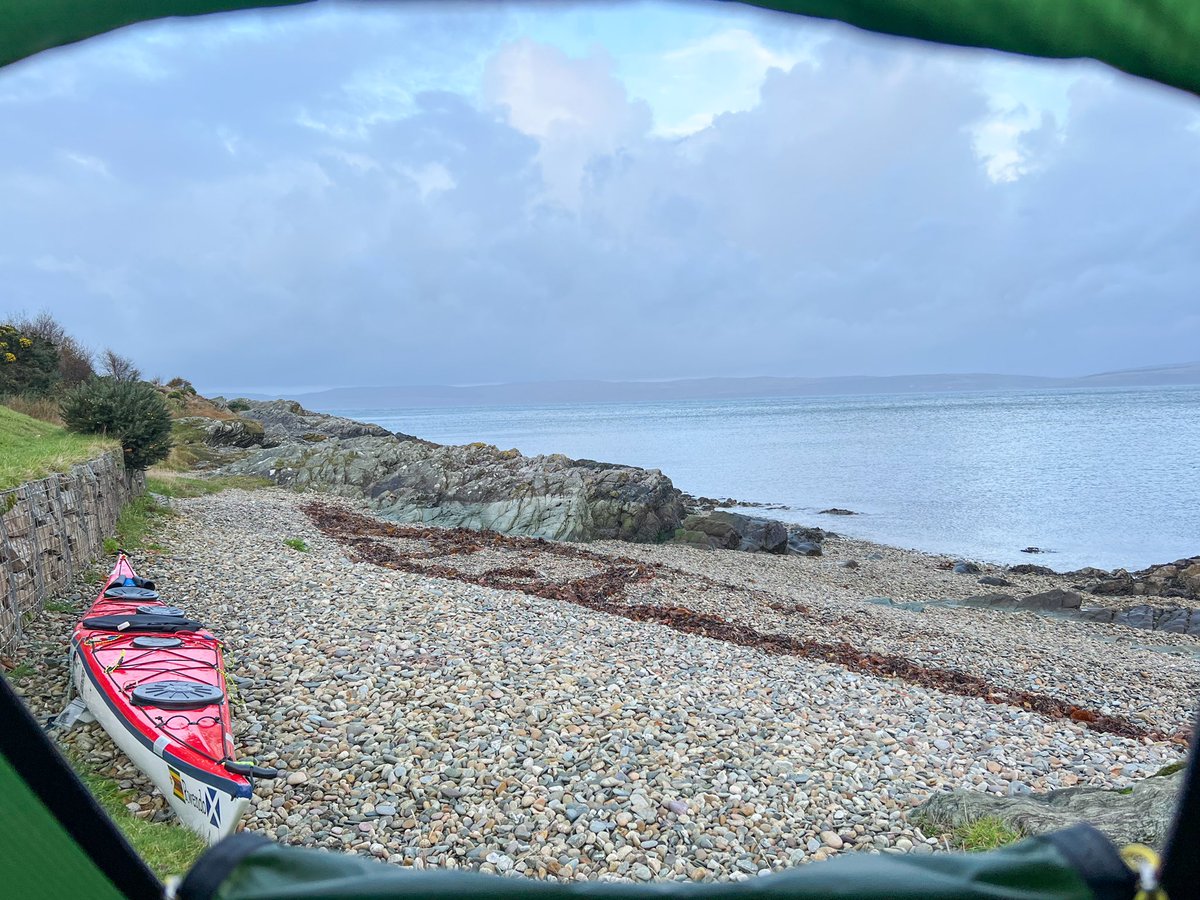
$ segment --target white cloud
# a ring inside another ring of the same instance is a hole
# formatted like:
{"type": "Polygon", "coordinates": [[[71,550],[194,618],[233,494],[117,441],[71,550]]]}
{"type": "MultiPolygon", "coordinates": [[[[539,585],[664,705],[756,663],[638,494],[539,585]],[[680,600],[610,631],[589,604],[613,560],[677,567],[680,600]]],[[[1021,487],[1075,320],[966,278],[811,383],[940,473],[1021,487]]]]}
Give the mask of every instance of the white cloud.
{"type": "Polygon", "coordinates": [[[61,149],[60,154],[64,159],[85,170],[109,178],[113,176],[104,160],[92,155],[61,149]]]}
{"type": "Polygon", "coordinates": [[[573,208],[578,202],[586,169],[594,158],[614,154],[622,147],[640,140],[650,128],[650,112],[643,102],[630,100],[621,81],[614,76],[612,58],[599,54],[580,59],[571,58],[558,49],[525,39],[502,46],[489,61],[484,75],[484,96],[489,103],[502,110],[508,124],[540,141],[539,160],[549,194],[559,203],[573,208]]]}

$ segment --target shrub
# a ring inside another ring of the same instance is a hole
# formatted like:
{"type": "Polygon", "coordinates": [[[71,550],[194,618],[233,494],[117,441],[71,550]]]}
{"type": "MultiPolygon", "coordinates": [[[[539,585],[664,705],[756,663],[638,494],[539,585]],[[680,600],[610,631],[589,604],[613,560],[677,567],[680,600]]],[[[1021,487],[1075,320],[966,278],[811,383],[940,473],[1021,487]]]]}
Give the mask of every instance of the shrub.
{"type": "Polygon", "coordinates": [[[59,378],[63,386],[70,388],[89,380],[95,375],[91,352],[78,341],[67,333],[65,328],[48,312],[43,311],[34,318],[22,317],[9,324],[30,338],[40,338],[54,347],[57,353],[59,378]]]}
{"type": "Polygon", "coordinates": [[[163,397],[153,386],[143,382],[99,378],[80,386],[69,392],[63,400],[62,413],[64,424],[72,431],[108,435],[120,440],[124,451],[126,467],[141,470],[167,457],[171,448],[171,417],[163,397]]]}
{"type": "Polygon", "coordinates": [[[236,398],[227,404],[228,409],[233,412],[242,412],[251,408],[249,402],[243,398],[236,398]]]}
{"type": "Polygon", "coordinates": [[[181,377],[175,377],[166,383],[166,387],[182,393],[196,395],[197,392],[193,385],[188,380],[181,377]]]}
{"type": "Polygon", "coordinates": [[[53,344],[37,334],[26,332],[11,324],[0,324],[0,394],[22,394],[38,396],[50,393],[56,386],[59,380],[59,355],[53,344]]]}

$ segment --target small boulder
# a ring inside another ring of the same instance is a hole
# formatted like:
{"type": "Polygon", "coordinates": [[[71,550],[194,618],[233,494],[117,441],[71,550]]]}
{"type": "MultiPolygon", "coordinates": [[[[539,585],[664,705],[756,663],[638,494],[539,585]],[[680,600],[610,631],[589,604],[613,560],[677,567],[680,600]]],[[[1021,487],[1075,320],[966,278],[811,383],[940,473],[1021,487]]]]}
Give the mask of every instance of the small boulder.
{"type": "Polygon", "coordinates": [[[959,560],[954,563],[952,571],[956,574],[980,574],[982,570],[977,564],[969,561],[959,560]]]}
{"type": "Polygon", "coordinates": [[[857,515],[857,513],[851,510],[834,507],[822,510],[817,514],[826,515],[849,516],[857,515]]]}
{"type": "Polygon", "coordinates": [[[986,575],[978,579],[978,583],[989,586],[996,586],[1001,587],[1008,586],[1012,586],[1012,582],[1000,576],[990,575],[986,575]]]}
{"type": "Polygon", "coordinates": [[[1047,567],[1033,564],[1018,564],[1008,568],[1009,572],[1014,574],[1031,575],[1052,576],[1056,574],[1053,570],[1047,567]]]}

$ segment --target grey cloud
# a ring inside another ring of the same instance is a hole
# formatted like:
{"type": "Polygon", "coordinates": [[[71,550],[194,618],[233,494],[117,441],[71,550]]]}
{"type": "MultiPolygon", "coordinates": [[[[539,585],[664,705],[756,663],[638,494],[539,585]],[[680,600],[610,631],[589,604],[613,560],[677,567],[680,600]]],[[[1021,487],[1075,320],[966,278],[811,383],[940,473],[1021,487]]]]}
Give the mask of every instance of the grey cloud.
{"type": "Polygon", "coordinates": [[[394,72],[411,45],[424,83],[440,55],[493,45],[501,24],[489,18],[463,38],[432,15],[392,28],[340,14],[329,21],[224,39],[215,24],[206,44],[171,43],[153,79],[88,57],[98,76],[87,88],[5,107],[0,144],[0,275],[13,308],[50,308],[87,341],[124,347],[147,372],[187,375],[207,388],[754,374],[872,374],[935,370],[1070,373],[1188,358],[1199,341],[1200,136],[1196,101],[1119,80],[1084,79],[1065,123],[1049,120],[1023,139],[1031,173],[1011,183],[992,183],[973,149],[970,126],[990,112],[967,59],[888,42],[839,38],[823,46],[819,64],[770,73],[756,109],[717,117],[711,128],[682,140],[652,138],[646,111],[605,66],[526,45],[530,77],[572,69],[575,97],[595,98],[596,115],[562,134],[527,135],[510,123],[512,92],[484,86],[491,103],[447,91],[409,91],[402,109],[363,100],[364,72],[394,72]],[[578,179],[579,194],[562,200],[566,175],[578,179]],[[109,176],[64,154],[101,160],[109,176]],[[303,125],[302,114],[331,128],[303,125]]]}

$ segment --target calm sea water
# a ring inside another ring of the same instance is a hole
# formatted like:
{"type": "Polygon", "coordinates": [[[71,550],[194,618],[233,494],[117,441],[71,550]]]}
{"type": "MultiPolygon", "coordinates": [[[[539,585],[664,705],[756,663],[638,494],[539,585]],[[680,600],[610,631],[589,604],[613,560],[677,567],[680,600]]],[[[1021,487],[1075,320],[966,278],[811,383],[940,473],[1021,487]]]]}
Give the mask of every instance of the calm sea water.
{"type": "Polygon", "coordinates": [[[1005,563],[1034,561],[1062,570],[1088,566],[1135,568],[1200,553],[1200,388],[1188,388],[907,395],[437,409],[341,409],[334,412],[443,443],[486,442],[530,454],[555,453],[662,469],[679,487],[693,494],[786,505],[766,515],[823,527],[893,545],[1005,563]],[[855,517],[821,516],[819,510],[834,506],[853,509],[855,517]],[[1054,552],[1036,557],[1019,552],[1031,544],[1054,552]]]}

